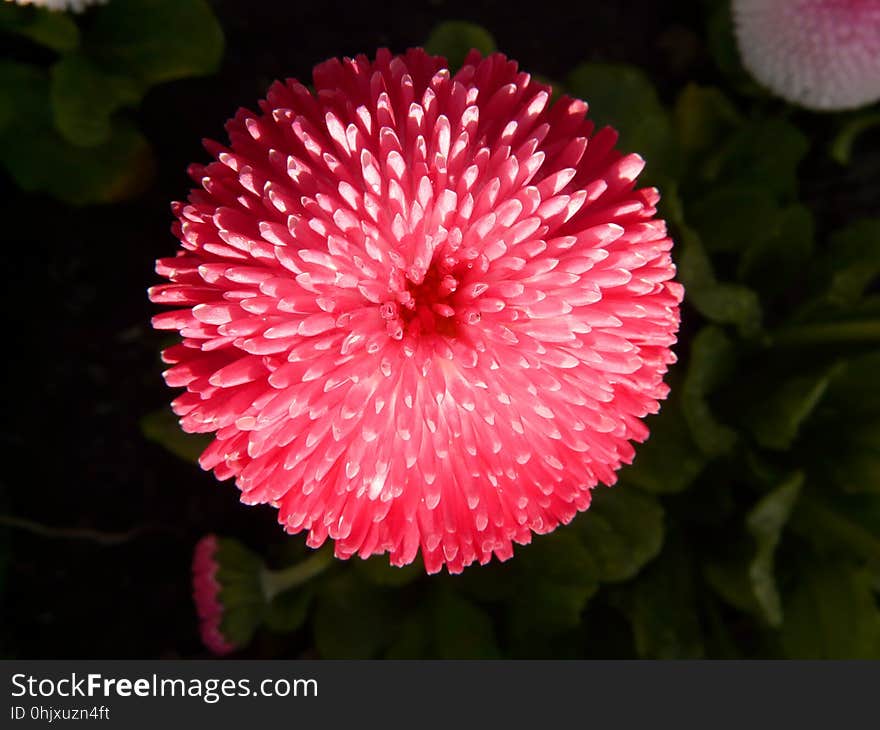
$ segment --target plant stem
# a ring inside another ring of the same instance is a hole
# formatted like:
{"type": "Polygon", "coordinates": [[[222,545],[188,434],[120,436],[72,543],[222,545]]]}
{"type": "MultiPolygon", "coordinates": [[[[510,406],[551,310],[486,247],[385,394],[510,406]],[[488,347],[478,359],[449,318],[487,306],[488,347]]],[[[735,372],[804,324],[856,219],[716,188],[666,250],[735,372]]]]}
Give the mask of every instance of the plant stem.
{"type": "Polygon", "coordinates": [[[23,530],[39,536],[55,539],[67,539],[84,540],[107,546],[122,544],[143,534],[154,530],[155,528],[144,526],[133,528],[124,532],[107,532],[86,528],[53,527],[24,518],[11,515],[0,515],[0,526],[8,527],[23,530]]]}
{"type": "Polygon", "coordinates": [[[323,572],[333,562],[333,555],[331,546],[325,546],[304,560],[286,568],[277,571],[264,569],[261,577],[263,589],[267,601],[271,601],[278,595],[304,583],[323,572]]]}
{"type": "Polygon", "coordinates": [[[855,343],[880,341],[880,321],[872,321],[828,323],[796,326],[781,330],[774,335],[772,343],[780,345],[814,345],[834,343],[851,342],[855,343]]]}

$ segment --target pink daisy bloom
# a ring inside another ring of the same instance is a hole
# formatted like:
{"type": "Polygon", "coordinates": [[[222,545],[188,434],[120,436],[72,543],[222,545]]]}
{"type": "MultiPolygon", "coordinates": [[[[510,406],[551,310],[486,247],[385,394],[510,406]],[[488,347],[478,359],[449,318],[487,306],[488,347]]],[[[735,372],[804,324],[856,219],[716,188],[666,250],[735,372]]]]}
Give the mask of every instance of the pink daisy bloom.
{"type": "Polygon", "coordinates": [[[193,595],[200,624],[200,631],[203,643],[212,652],[217,655],[223,655],[233,651],[236,647],[226,639],[221,629],[224,610],[219,597],[221,587],[217,577],[219,566],[217,561],[218,541],[215,535],[207,535],[198,542],[194,551],[192,567],[193,579],[193,595]]]}
{"type": "Polygon", "coordinates": [[[333,539],[338,558],[388,552],[393,565],[405,565],[421,553],[428,573],[512,556],[512,543],[524,544],[588,509],[592,487],[616,482],[616,470],[635,456],[631,442],[648,438],[642,418],[658,410],[678,325],[682,287],[676,283],[665,222],[656,218],[657,190],[634,188],[643,160],[614,150],[618,134],[609,127],[594,133],[584,101],[563,97],[551,105],[549,87],[536,81],[500,53],[484,58],[474,51],[454,76],[443,59],[413,48],[399,57],[381,49],[375,58],[332,59],[314,68],[314,93],[294,79],[273,84],[258,113],[242,110],[227,124],[230,145],[206,144],[216,161],[190,168],[201,187],[173,207],[183,251],[158,262],[157,271],[172,282],[151,289],[152,301],[179,307],[154,318],[155,328],[180,331],[184,342],[164,351],[166,384],[187,389],[172,405],[186,431],[216,434],[200,461],[220,479],[235,478],[244,502],[273,504],[287,532],[307,531],[311,548],[333,539]]]}
{"type": "Polygon", "coordinates": [[[733,7],[736,36],[744,65],[758,81],[786,100],[815,110],[839,110],[859,107],[880,100],[880,0],[734,0],[733,7]]]}

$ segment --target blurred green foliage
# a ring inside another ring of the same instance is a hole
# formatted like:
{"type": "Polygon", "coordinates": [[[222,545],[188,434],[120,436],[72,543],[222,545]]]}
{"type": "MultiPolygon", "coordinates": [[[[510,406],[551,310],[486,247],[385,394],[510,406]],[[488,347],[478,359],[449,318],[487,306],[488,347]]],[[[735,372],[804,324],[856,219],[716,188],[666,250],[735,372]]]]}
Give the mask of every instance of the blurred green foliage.
{"type": "MultiPolygon", "coordinates": [[[[467,569],[462,576],[425,576],[420,565],[391,569],[384,557],[333,563],[324,574],[292,591],[289,625],[275,616],[266,628],[302,631],[321,657],[703,657],[880,658],[880,299],[876,286],[880,265],[880,219],[856,220],[827,236],[799,195],[799,166],[808,154],[829,154],[799,128],[785,107],[768,101],[738,66],[726,2],[708,2],[708,41],[726,88],[688,84],[664,104],[644,70],[618,64],[590,63],[578,66],[565,81],[566,91],[588,101],[593,119],[619,129],[621,150],[640,152],[647,160],[646,178],[663,190],[662,212],[675,240],[679,277],[687,289],[678,363],[670,373],[671,397],[648,423],[651,435],[613,489],[596,488],[591,508],[567,526],[517,549],[514,560],[467,569]]],[[[494,48],[490,34],[468,24],[444,24],[430,37],[429,48],[459,63],[469,47],[494,48]]],[[[185,456],[192,446],[179,431],[148,422],[148,435],[185,456]]],[[[93,83],[115,88],[115,81],[104,78],[93,83]]]]}
{"type": "Polygon", "coordinates": [[[189,434],[181,431],[178,420],[170,409],[161,409],[143,417],[140,423],[141,431],[147,439],[163,446],[178,457],[188,461],[197,462],[201,454],[212,440],[209,434],[189,434]]]}
{"type": "Polygon", "coordinates": [[[143,191],[152,178],[154,163],[149,144],[124,111],[136,107],[152,86],[173,80],[213,73],[219,65],[223,50],[223,33],[206,0],[118,0],[90,9],[81,19],[64,13],[6,3],[0,4],[0,36],[23,40],[19,55],[0,57],[0,164],[23,190],[46,193],[70,204],[108,203],[124,199],[143,191]],[[47,57],[49,62],[38,64],[18,58],[47,57]]]}
{"type": "Polygon", "coordinates": [[[462,65],[466,56],[472,49],[476,49],[485,55],[494,52],[496,48],[495,40],[487,30],[478,25],[462,21],[447,21],[436,26],[424,44],[425,50],[430,53],[444,56],[449,63],[451,69],[455,70],[462,65]]]}

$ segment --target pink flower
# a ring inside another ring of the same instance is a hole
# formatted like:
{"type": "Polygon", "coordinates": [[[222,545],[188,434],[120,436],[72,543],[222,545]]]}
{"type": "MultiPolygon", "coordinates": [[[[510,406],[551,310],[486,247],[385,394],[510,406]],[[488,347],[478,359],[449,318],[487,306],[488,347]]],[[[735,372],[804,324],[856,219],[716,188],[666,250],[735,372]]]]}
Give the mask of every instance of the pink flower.
{"type": "Polygon", "coordinates": [[[200,631],[203,643],[214,654],[223,655],[233,651],[236,647],[226,639],[221,630],[224,609],[219,597],[221,588],[217,579],[218,565],[216,558],[218,543],[216,536],[208,534],[198,542],[194,551],[192,568],[193,576],[193,594],[197,612],[200,620],[200,631]]]}
{"type": "Polygon", "coordinates": [[[757,80],[788,101],[818,110],[835,110],[859,107],[880,100],[880,0],[734,0],[733,8],[737,40],[744,65],[757,80]]]}
{"type": "Polygon", "coordinates": [[[633,188],[644,161],[615,151],[617,133],[608,127],[595,133],[584,102],[565,97],[550,105],[550,91],[499,53],[483,58],[474,51],[454,76],[443,59],[414,48],[405,54],[328,60],[314,69],[314,93],[295,80],[274,83],[258,114],[242,109],[227,125],[231,145],[207,144],[216,161],[190,169],[201,188],[173,207],[183,251],[158,262],[157,271],[173,283],[151,289],[152,301],[179,307],[153,319],[155,328],[179,330],[184,342],[165,351],[167,384],[187,390],[172,404],[185,430],[217,435],[200,460],[221,479],[235,477],[245,503],[272,503],[287,532],[307,531],[312,548],[332,538],[339,558],[388,552],[393,565],[405,565],[421,551],[428,573],[511,557],[513,542],[524,544],[588,509],[592,487],[616,482],[616,470],[635,455],[631,442],[648,438],[642,417],[657,410],[668,389],[662,381],[673,354],[683,288],[675,282],[665,222],[656,219],[657,190],[633,188]]]}

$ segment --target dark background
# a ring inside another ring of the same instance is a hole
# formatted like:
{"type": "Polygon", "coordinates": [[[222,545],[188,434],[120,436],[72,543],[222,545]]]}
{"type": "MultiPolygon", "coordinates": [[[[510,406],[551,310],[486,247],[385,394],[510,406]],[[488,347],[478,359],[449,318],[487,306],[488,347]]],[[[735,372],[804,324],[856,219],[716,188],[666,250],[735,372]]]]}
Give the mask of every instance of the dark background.
{"type": "MultiPolygon", "coordinates": [[[[204,657],[190,595],[190,562],[193,545],[206,531],[233,535],[265,552],[288,539],[277,526],[271,507],[241,507],[233,484],[222,484],[142,437],[138,420],[172,399],[160,376],[162,336],[150,330],[149,319],[157,310],[147,301],[146,288],[158,281],[152,270],[156,257],[173,255],[177,243],[170,233],[169,201],[187,196],[187,163],[206,160],[199,139],[223,137],[223,123],[240,105],[253,107],[275,77],[308,78],[312,65],[328,57],[368,52],[385,45],[396,51],[422,43],[438,20],[465,19],[480,23],[494,34],[498,47],[530,71],[557,79],[584,60],[623,61],[646,68],[666,101],[688,80],[712,82],[716,74],[701,40],[702,21],[695,2],[439,2],[283,2],[229,0],[213,3],[227,40],[222,70],[214,77],[165,84],[150,91],[135,117],[156,152],[158,169],[154,184],[134,202],[78,209],[17,190],[9,179],[0,175],[0,211],[5,270],[2,287],[7,376],[4,396],[2,513],[65,531],[63,535],[40,535],[26,529],[0,530],[8,557],[4,570],[2,654],[9,657],[204,657]],[[100,531],[105,542],[98,541],[76,530],[100,531]]],[[[807,163],[805,195],[826,227],[858,214],[870,212],[871,201],[860,191],[859,167],[832,170],[826,160],[807,163]]],[[[804,124],[822,127],[822,117],[812,117],[804,124]]],[[[243,655],[265,655],[259,644],[243,655]]]]}

